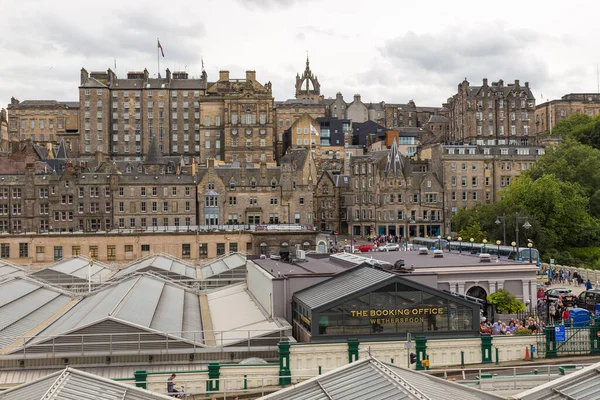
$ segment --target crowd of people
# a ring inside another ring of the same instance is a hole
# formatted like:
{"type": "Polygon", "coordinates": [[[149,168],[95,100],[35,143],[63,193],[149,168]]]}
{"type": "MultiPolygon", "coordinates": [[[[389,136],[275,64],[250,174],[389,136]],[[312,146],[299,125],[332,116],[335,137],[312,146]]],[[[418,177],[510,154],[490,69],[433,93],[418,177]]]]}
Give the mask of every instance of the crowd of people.
{"type": "Polygon", "coordinates": [[[492,322],[483,317],[480,324],[480,333],[484,334],[499,335],[513,335],[521,328],[525,328],[530,330],[532,334],[539,333],[543,331],[544,324],[542,320],[537,317],[530,316],[523,319],[511,319],[506,322],[499,320],[492,322]]]}

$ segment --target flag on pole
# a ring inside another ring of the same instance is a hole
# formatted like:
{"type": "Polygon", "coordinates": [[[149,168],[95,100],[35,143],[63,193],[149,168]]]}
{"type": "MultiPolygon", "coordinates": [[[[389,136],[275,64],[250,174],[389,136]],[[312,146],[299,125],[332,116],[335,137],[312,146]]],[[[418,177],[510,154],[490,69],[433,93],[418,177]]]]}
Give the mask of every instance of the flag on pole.
{"type": "Polygon", "coordinates": [[[310,130],[311,134],[316,134],[314,135],[320,136],[318,132],[312,124],[310,124],[310,130]]]}
{"type": "Polygon", "coordinates": [[[163,59],[165,57],[164,53],[163,48],[161,45],[159,40],[157,39],[158,44],[158,48],[160,49],[163,59]]]}

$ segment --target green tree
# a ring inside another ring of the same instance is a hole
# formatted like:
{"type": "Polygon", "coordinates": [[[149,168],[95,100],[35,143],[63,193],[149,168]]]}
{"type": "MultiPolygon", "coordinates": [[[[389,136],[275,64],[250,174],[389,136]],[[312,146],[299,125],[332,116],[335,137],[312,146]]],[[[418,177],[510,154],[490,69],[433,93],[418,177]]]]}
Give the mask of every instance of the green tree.
{"type": "Polygon", "coordinates": [[[474,221],[469,225],[460,230],[458,234],[462,239],[466,242],[473,238],[475,243],[481,243],[485,237],[485,233],[481,229],[481,225],[478,221],[474,221]]]}
{"type": "Polygon", "coordinates": [[[525,311],[526,307],[521,301],[517,300],[515,296],[506,289],[501,289],[496,292],[489,295],[487,299],[488,301],[499,313],[512,314],[520,312],[525,311]]]}
{"type": "MultiPolygon", "coordinates": [[[[594,119],[586,114],[575,114],[567,118],[563,119],[559,121],[553,129],[552,134],[554,136],[565,138],[571,135],[575,132],[580,133],[585,131],[585,127],[589,125],[594,119]]],[[[587,129],[591,129],[588,126],[587,129]]]]}

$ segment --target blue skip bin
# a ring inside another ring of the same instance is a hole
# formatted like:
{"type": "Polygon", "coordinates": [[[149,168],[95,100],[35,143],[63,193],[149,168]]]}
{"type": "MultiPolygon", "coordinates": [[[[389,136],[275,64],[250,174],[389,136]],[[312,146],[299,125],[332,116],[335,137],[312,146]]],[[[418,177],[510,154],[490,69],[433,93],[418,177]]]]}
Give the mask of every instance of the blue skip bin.
{"type": "Polygon", "coordinates": [[[579,308],[569,310],[569,320],[572,321],[574,327],[584,327],[589,325],[590,321],[590,313],[588,310],[579,308]]]}

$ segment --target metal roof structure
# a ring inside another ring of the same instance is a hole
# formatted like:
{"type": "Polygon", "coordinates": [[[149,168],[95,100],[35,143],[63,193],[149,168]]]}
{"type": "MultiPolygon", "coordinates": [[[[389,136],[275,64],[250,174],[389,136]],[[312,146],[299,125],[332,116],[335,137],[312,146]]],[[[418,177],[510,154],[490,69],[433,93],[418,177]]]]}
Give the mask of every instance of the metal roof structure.
{"type": "Polygon", "coordinates": [[[390,400],[429,400],[450,399],[473,400],[489,400],[504,399],[504,397],[491,394],[410,369],[403,368],[393,364],[383,363],[372,357],[367,357],[277,392],[260,398],[266,400],[358,400],[367,399],[390,400]]]}
{"type": "Polygon", "coordinates": [[[599,398],[600,388],[600,363],[596,363],[569,374],[508,398],[520,400],[594,400],[599,398]]]}
{"type": "Polygon", "coordinates": [[[172,399],[172,397],[150,391],[84,372],[69,367],[61,371],[57,372],[40,379],[0,393],[0,400],[93,400],[121,400],[172,399]]]}
{"type": "Polygon", "coordinates": [[[239,277],[237,276],[245,277],[246,258],[238,253],[234,253],[208,263],[200,267],[200,278],[204,280],[211,278],[216,278],[222,275],[228,277],[239,277]]]}
{"type": "MultiPolygon", "coordinates": [[[[69,354],[75,352],[85,352],[89,354],[122,354],[141,353],[167,349],[173,351],[203,347],[203,337],[199,296],[197,292],[168,280],[148,274],[138,274],[106,286],[87,295],[26,345],[24,351],[28,353],[38,353],[69,354]],[[81,344],[86,337],[85,344],[81,344]]],[[[22,348],[16,348],[13,353],[23,351],[22,348]]]]}
{"type": "Polygon", "coordinates": [[[157,256],[149,256],[133,263],[118,271],[114,276],[114,278],[120,278],[132,273],[141,272],[154,272],[172,280],[177,280],[188,281],[197,279],[197,274],[196,269],[194,266],[172,257],[165,255],[159,255],[157,256]]]}
{"type": "MultiPolygon", "coordinates": [[[[56,318],[58,312],[72,302],[73,298],[57,289],[29,279],[17,277],[3,281],[0,285],[0,348],[5,348],[27,333],[31,334],[33,329],[56,318]]],[[[22,339],[18,341],[22,345],[22,339]]]]}
{"type": "Polygon", "coordinates": [[[24,269],[4,261],[0,261],[0,280],[6,279],[12,277],[23,276],[28,272],[24,269]]]}
{"type": "MultiPolygon", "coordinates": [[[[292,327],[285,319],[279,318],[271,319],[248,292],[246,282],[232,285],[211,291],[206,295],[215,337],[216,344],[220,346],[228,346],[241,342],[246,342],[250,339],[275,335],[278,339],[280,332],[290,331],[292,327]]],[[[267,343],[262,339],[258,339],[256,344],[267,343]]]]}
{"type": "Polygon", "coordinates": [[[384,282],[397,275],[380,270],[368,267],[359,266],[340,273],[325,281],[295,293],[294,297],[312,309],[328,304],[345,296],[363,289],[369,286],[384,282]]]}
{"type": "Polygon", "coordinates": [[[114,270],[100,262],[94,261],[90,267],[88,259],[78,256],[79,257],[66,258],[38,271],[33,272],[31,276],[53,284],[64,286],[65,285],[79,285],[88,284],[89,276],[91,275],[92,284],[98,285],[104,282],[114,274],[114,270]]]}

